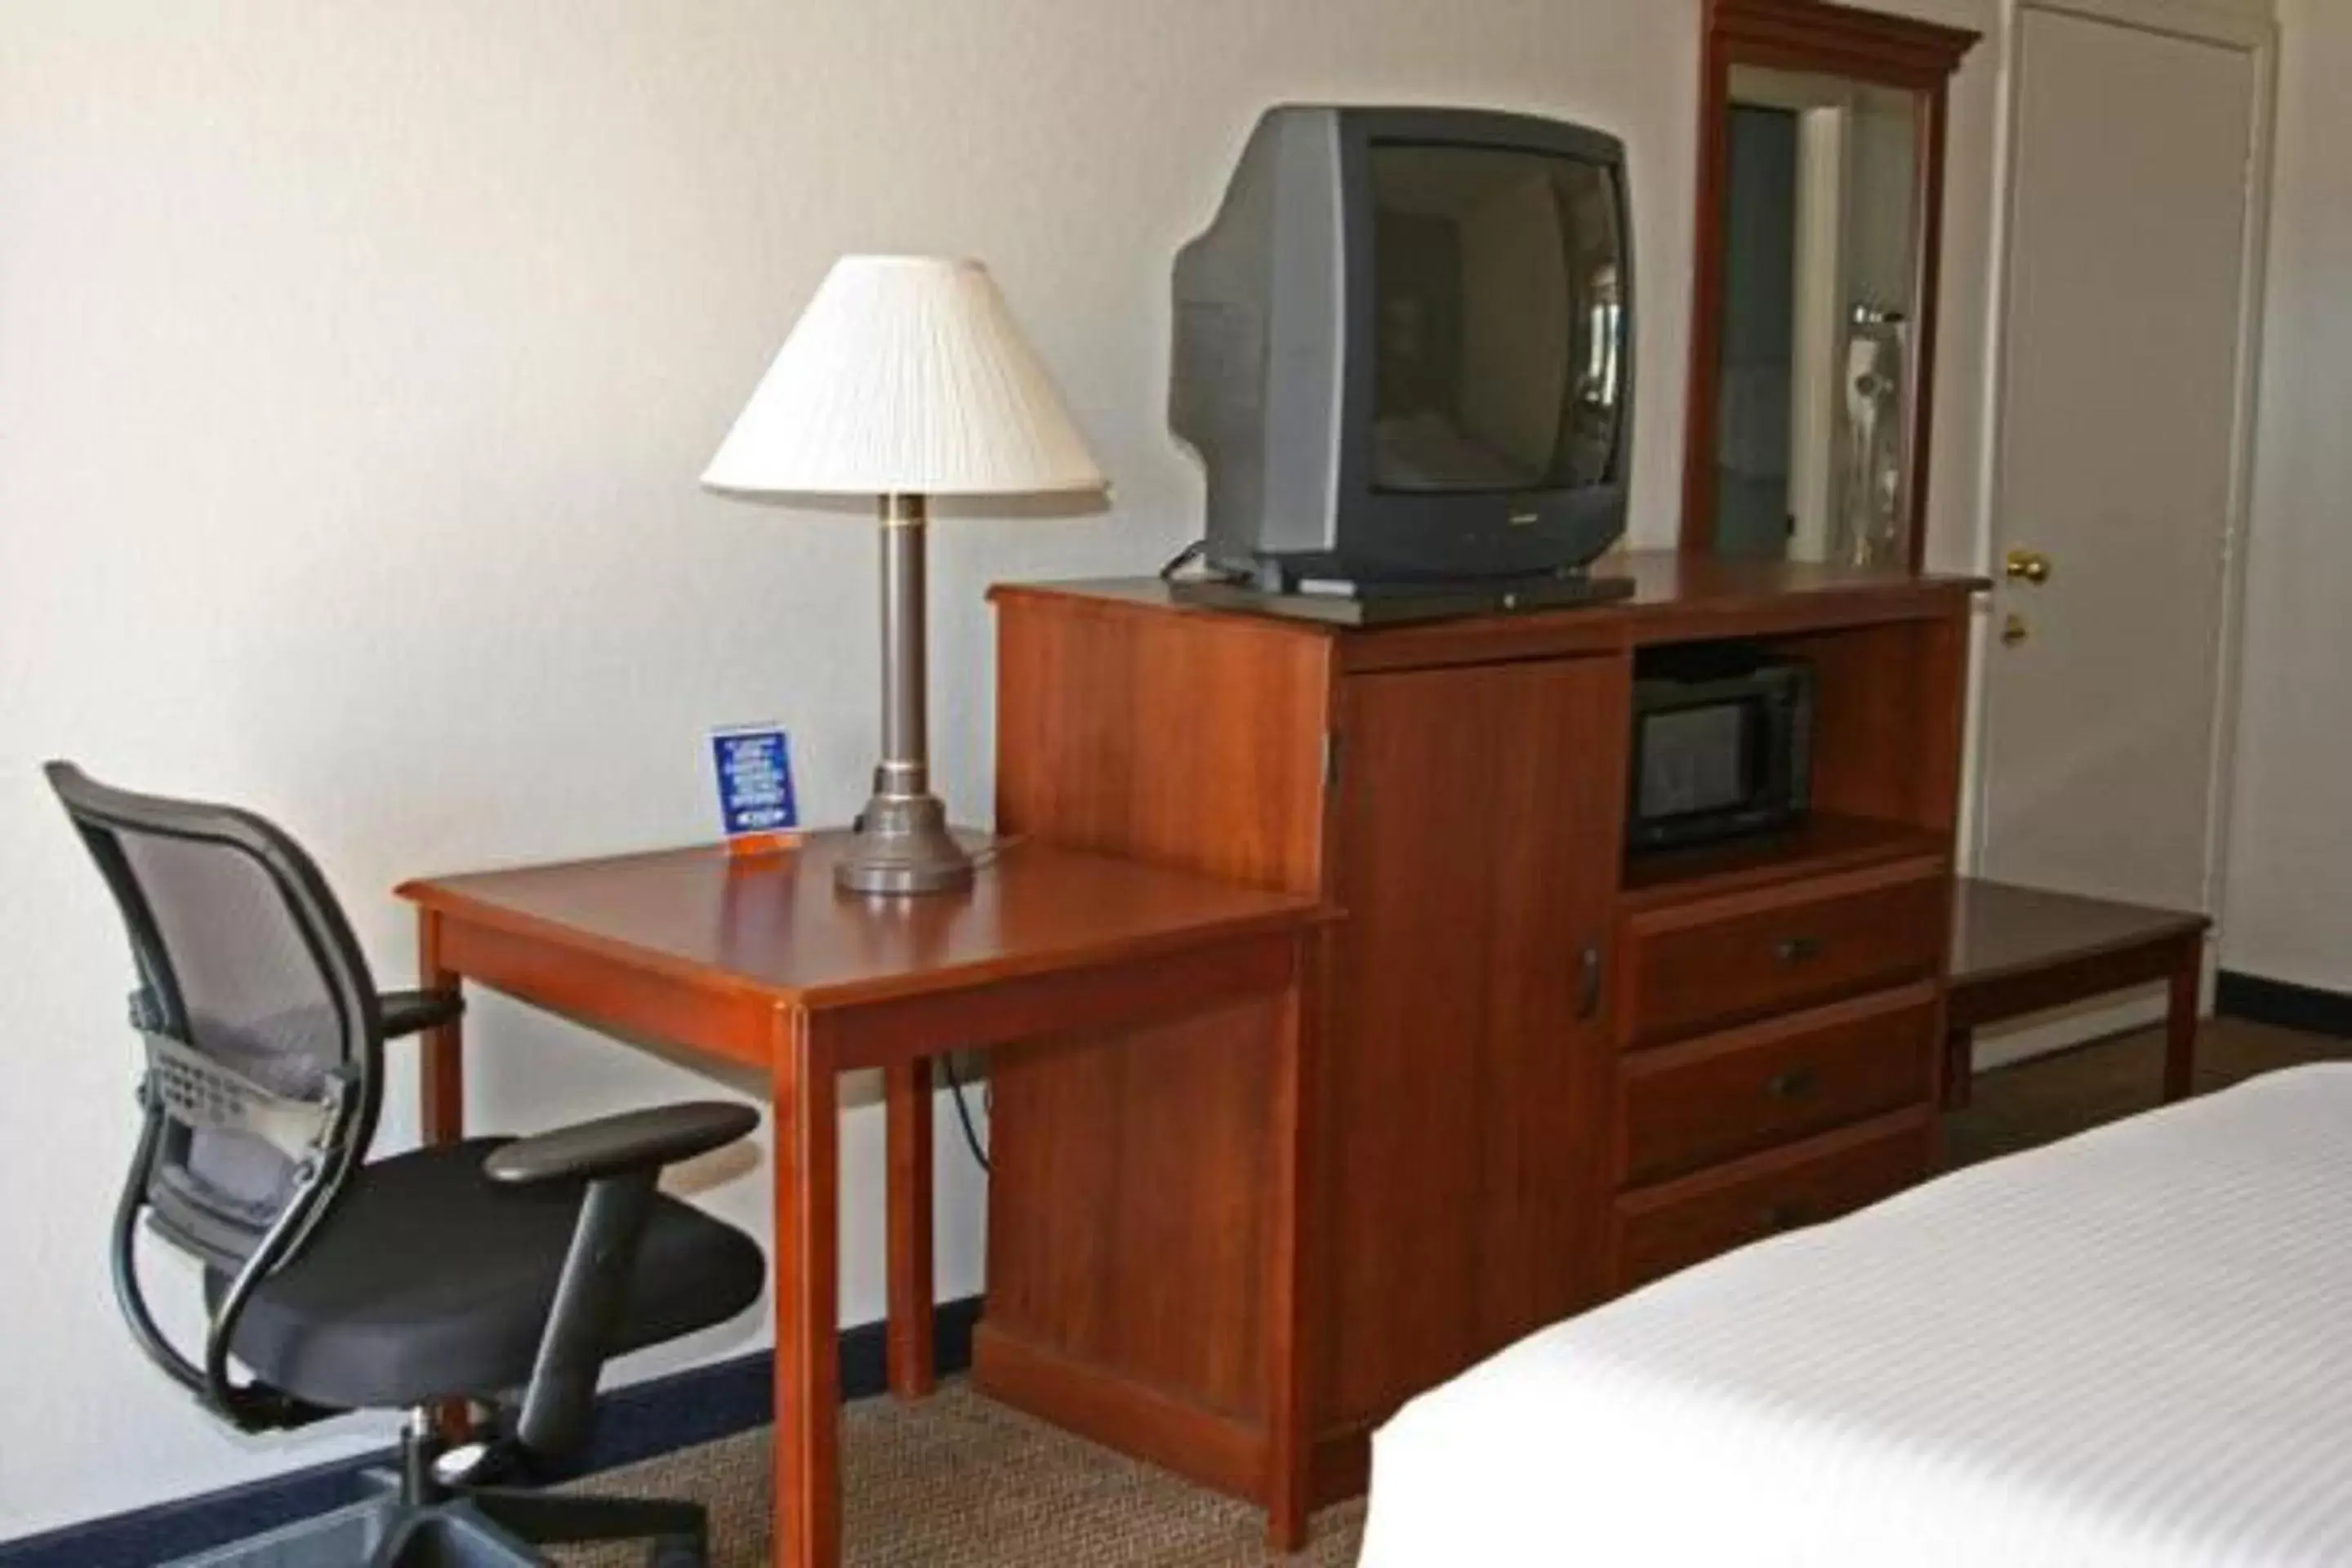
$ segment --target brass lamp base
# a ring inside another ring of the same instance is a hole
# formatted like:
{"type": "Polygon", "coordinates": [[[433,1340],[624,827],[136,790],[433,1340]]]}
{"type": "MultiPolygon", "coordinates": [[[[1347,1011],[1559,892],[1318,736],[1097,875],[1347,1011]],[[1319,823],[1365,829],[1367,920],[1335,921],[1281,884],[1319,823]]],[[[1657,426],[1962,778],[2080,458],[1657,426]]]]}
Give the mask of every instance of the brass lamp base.
{"type": "Polygon", "coordinates": [[[934,795],[892,795],[877,792],[861,814],[852,847],[835,867],[835,881],[842,889],[865,894],[896,896],[961,890],[972,885],[974,860],[948,829],[942,803],[934,795]]]}

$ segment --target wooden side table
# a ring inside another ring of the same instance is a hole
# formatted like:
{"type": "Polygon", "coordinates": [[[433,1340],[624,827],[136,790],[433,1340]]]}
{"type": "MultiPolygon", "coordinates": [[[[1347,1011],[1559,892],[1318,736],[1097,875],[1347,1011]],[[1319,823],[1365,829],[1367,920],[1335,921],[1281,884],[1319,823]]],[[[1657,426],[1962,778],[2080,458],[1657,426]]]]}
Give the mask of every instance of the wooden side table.
{"type": "Polygon", "coordinates": [[[2200,913],[2148,908],[1963,877],[1956,887],[1947,1007],[1945,1106],[1955,1110],[1969,1104],[1974,1030],[2033,1012],[2159,981],[2169,983],[2162,1098],[2169,1103],[2191,1092],[2208,917],[2200,913]]]}
{"type": "MultiPolygon", "coordinates": [[[[778,1568],[830,1568],[840,1556],[837,1351],[837,1074],[879,1067],[888,1099],[889,1377],[894,1393],[914,1397],[931,1386],[930,1058],[955,1049],[1099,1034],[1117,1050],[1115,1027],[1207,1011],[1254,997],[1277,1000],[1277,1113],[1269,1118],[1272,1212],[1290,1213],[1306,1175],[1306,1055],[1311,1042],[1299,999],[1313,931],[1328,913],[1315,898],[1247,889],[1126,860],[1026,843],[1008,847],[969,892],[886,902],[837,892],[832,871],[845,836],[835,833],[772,857],[740,858],[709,847],[415,881],[398,890],[420,908],[420,963],[426,985],[482,984],[633,1041],[761,1068],[769,1074],[774,1173],[775,1482],[774,1563],[778,1568]]],[[[1267,1321],[1269,1538],[1287,1549],[1305,1539],[1307,1448],[1297,1326],[1304,1302],[1304,1252],[1295,1230],[1271,1224],[1263,1282],[1267,1321]]],[[[424,1055],[426,1137],[437,1142],[460,1136],[464,1086],[459,1025],[436,1031],[424,1055]]]]}

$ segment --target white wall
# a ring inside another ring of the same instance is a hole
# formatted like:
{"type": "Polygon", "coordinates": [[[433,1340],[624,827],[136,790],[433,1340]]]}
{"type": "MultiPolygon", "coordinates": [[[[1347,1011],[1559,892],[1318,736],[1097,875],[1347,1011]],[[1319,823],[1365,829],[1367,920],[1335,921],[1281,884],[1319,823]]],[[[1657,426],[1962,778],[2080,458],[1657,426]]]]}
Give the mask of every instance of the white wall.
{"type": "Polygon", "coordinates": [[[2279,0],[2282,41],[2271,258],[2246,603],[2247,635],[2222,945],[2226,968],[2336,991],[2352,991],[2352,446],[2345,438],[2352,418],[2352,165],[2345,158],[2352,114],[2340,85],[2352,68],[2352,12],[2338,0],[2279,0]]]}
{"type": "MultiPolygon", "coordinates": [[[[970,521],[938,530],[935,593],[940,774],[967,816],[984,816],[990,791],[989,580],[1149,569],[1198,528],[1200,480],[1163,430],[1169,259],[1205,221],[1255,111],[1277,99],[1467,102],[1584,119],[1630,142],[1640,262],[1639,540],[1670,541],[1679,468],[1694,150],[1697,0],[714,0],[654,6],[624,0],[429,0],[372,7],[295,0],[0,0],[0,1272],[15,1282],[0,1338],[10,1437],[0,1448],[0,1538],[310,1462],[376,1440],[354,1423],[270,1444],[230,1439],[139,1361],[108,1303],[101,1238],[131,1131],[125,960],[100,889],[35,773],[39,757],[65,754],[126,784],[249,802],[306,837],[339,884],[384,976],[409,971],[410,928],[386,889],[404,875],[702,838],[709,827],[698,740],[711,723],[773,715],[793,726],[812,816],[839,819],[862,795],[874,740],[869,531],[705,497],[693,480],[829,259],[844,248],[954,249],[987,257],[1118,483],[1109,517],[1060,521],[970,521]]],[[[1935,555],[1971,562],[1993,49],[1974,57],[1956,100],[1935,555]]],[[[704,1081],[492,998],[472,1026],[480,1124],[518,1130],[704,1088],[704,1081]]],[[[878,1122],[860,1110],[846,1135],[844,1320],[880,1315],[878,1122]]],[[[943,1294],[977,1289],[981,1215],[966,1157],[944,1146],[943,1294]]],[[[705,1199],[764,1231],[765,1169],[705,1199]]],[[[1992,0],[1938,0],[1926,13],[1983,27],[1992,0]]],[[[749,1349],[754,1329],[692,1346],[706,1355],[749,1349]]]]}

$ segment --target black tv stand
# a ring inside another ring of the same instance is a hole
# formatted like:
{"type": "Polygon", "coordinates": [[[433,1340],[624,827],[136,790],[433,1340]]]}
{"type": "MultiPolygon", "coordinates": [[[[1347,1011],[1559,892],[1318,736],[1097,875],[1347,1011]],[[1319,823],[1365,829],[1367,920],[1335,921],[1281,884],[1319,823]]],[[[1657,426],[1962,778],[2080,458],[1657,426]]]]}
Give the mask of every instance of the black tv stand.
{"type": "Polygon", "coordinates": [[[1212,578],[1171,580],[1171,596],[1179,603],[1348,626],[1380,626],[1501,613],[1554,610],[1616,601],[1632,595],[1632,580],[1579,573],[1499,579],[1360,583],[1314,579],[1286,591],[1271,591],[1250,583],[1212,578]]]}

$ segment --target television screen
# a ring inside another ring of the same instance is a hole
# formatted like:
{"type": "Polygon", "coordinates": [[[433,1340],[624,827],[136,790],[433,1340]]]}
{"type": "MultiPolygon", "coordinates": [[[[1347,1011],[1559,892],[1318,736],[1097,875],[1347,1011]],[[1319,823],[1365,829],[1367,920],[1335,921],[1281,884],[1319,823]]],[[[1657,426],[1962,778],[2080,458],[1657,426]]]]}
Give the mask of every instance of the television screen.
{"type": "Polygon", "coordinates": [[[1398,492],[1454,493],[1576,489],[1611,479],[1623,418],[1625,330],[1619,195],[1612,169],[1546,153],[1434,143],[1375,142],[1369,150],[1373,232],[1374,425],[1371,442],[1373,488],[1398,492]]]}

